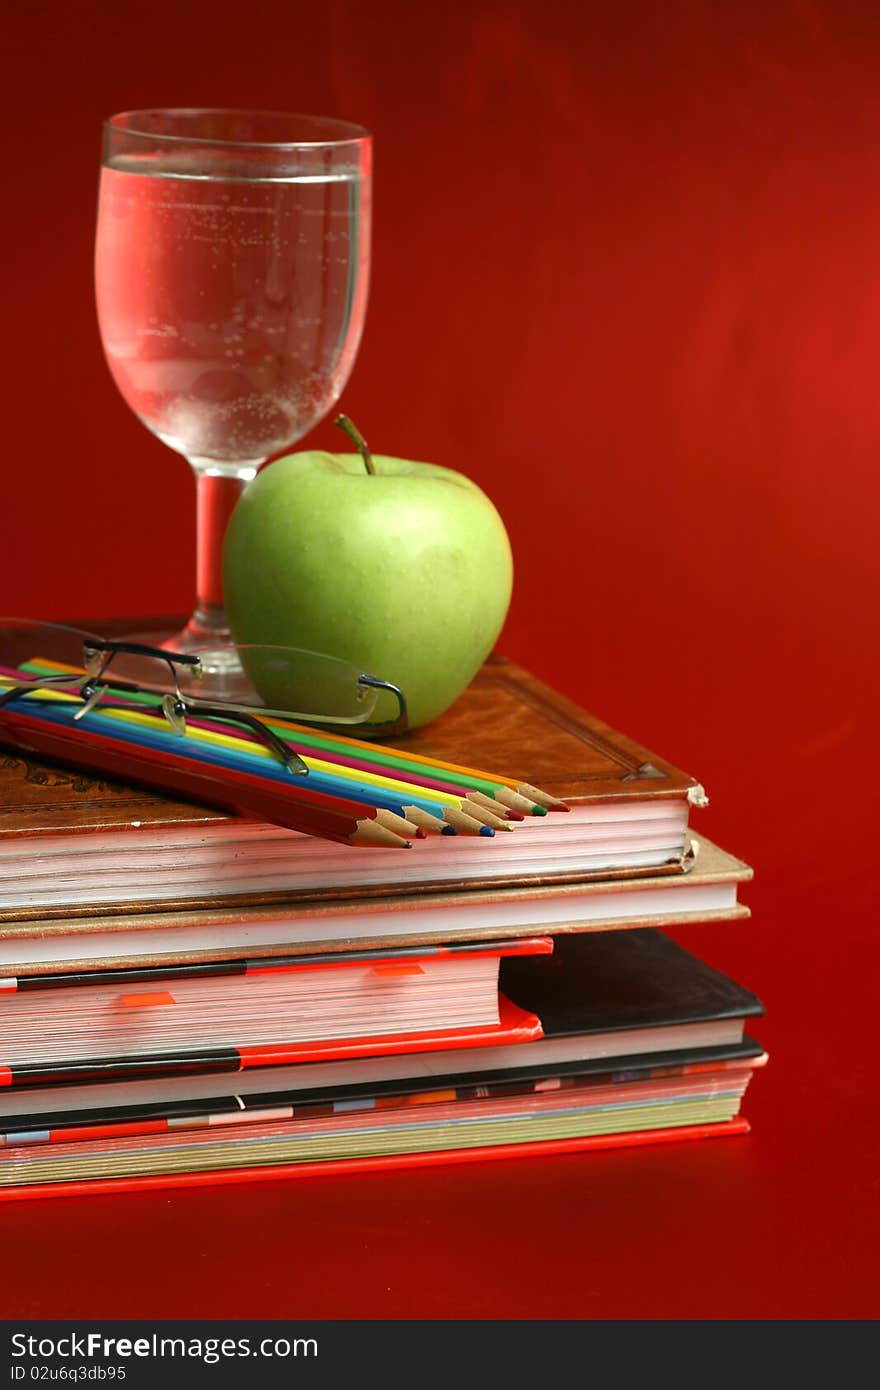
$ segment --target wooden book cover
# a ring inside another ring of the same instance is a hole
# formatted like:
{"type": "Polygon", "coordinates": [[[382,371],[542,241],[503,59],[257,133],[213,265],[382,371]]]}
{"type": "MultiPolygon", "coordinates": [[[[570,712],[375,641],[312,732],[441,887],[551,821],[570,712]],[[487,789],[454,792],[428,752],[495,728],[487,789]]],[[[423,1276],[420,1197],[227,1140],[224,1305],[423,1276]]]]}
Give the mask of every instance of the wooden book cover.
{"type": "Polygon", "coordinates": [[[116,913],[312,901],[458,889],[479,893],[489,887],[555,886],[592,879],[681,872],[688,865],[684,832],[690,806],[706,802],[700,785],[657,755],[615,731],[514,664],[493,655],[458,701],[431,725],[394,740],[395,746],[429,757],[517,778],[583,808],[605,802],[632,808],[637,817],[651,817],[658,842],[649,848],[639,825],[622,833],[620,854],[594,851],[593,816],[554,815],[545,821],[534,864],[524,848],[535,827],[524,826],[514,854],[503,854],[505,835],[490,864],[483,863],[473,842],[450,864],[442,863],[437,842],[377,880],[378,850],[339,850],[335,881],[326,878],[329,866],[317,860],[324,842],[297,835],[274,848],[264,839],[267,830],[285,838],[291,833],[231,816],[226,812],[38,758],[21,749],[0,744],[0,852],[12,877],[0,899],[0,921],[116,913]],[[71,841],[102,855],[111,840],[118,860],[159,836],[163,853],[177,849],[180,868],[163,859],[164,883],[151,850],[129,883],[106,867],[96,882],[86,854],[72,849],[71,841]],[[547,863],[553,821],[587,824],[566,862],[547,863]],[[275,853],[284,856],[284,869],[260,868],[275,853]],[[201,859],[193,848],[197,840],[207,846],[201,859]],[[263,839],[263,847],[251,848],[255,835],[263,839]],[[369,856],[369,872],[359,866],[369,856]]]}
{"type": "MultiPolygon", "coordinates": [[[[422,755],[521,779],[558,797],[576,802],[676,798],[699,804],[705,799],[698,783],[655,754],[612,729],[517,666],[498,656],[488,661],[465,692],[445,714],[423,729],[395,738],[394,745],[422,755]]],[[[132,828],[216,824],[231,819],[222,811],[177,800],[120,782],[101,779],[29,756],[11,747],[0,747],[0,837],[115,830],[126,831],[132,828]]]]}

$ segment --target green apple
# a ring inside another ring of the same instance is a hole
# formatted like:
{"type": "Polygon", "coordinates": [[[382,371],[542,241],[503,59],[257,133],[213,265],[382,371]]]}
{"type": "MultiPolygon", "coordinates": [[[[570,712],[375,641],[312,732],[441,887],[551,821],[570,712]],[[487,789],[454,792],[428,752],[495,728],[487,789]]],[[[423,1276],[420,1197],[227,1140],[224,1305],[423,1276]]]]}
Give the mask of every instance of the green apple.
{"type": "Polygon", "coordinates": [[[230,520],[225,540],[223,580],[226,614],[236,643],[289,645],[336,656],[402,688],[407,699],[410,727],[422,726],[445,710],[468,684],[495,643],[508,610],[512,586],[512,556],[506,529],[493,503],[471,479],[447,467],[372,454],[343,416],[337,421],[358,443],[360,454],[303,451],[270,463],[245,489],[230,520]]]}

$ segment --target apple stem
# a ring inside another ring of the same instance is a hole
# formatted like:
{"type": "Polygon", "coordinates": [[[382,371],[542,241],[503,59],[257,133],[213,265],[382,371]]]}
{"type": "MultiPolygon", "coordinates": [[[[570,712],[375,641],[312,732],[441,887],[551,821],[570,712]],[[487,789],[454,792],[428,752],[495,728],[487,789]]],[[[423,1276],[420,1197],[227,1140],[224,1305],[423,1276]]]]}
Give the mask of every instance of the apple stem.
{"type": "Polygon", "coordinates": [[[367,473],[375,476],[375,469],[372,456],[366,441],[352,421],[345,414],[340,414],[332,422],[347,435],[355,445],[363,460],[367,473]]]}

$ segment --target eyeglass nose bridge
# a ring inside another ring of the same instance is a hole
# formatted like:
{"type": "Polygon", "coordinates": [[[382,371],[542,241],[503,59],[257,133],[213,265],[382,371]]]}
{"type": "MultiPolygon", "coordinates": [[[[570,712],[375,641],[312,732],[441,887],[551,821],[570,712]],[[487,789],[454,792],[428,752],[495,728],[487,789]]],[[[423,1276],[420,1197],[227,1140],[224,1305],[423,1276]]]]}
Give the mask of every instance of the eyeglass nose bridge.
{"type": "Polygon", "coordinates": [[[142,656],[161,661],[166,665],[174,682],[176,695],[180,700],[179,668],[186,669],[193,680],[200,681],[204,674],[200,657],[195,654],[168,651],[163,648],[137,642],[96,638],[91,638],[83,644],[83,661],[87,674],[92,680],[99,679],[105,674],[116,655],[142,656]]]}

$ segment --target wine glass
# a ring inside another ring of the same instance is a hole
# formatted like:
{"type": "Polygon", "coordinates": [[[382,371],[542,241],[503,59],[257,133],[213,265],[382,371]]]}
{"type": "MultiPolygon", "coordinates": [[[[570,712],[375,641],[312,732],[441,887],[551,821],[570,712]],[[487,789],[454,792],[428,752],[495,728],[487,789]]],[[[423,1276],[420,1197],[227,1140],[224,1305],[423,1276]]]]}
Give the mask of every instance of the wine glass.
{"type": "Polygon", "coordinates": [[[195,473],[197,494],[196,610],[181,633],[141,635],[180,651],[198,650],[207,676],[228,681],[237,664],[223,607],[221,560],[225,527],[240,493],[266,459],[297,441],[330,411],[350,375],[361,337],[367,301],[370,251],[371,136],[358,125],[314,116],[246,110],[156,109],[116,114],[105,123],[96,240],[96,298],[101,339],[110,370],[125,401],[146,427],[187,460],[195,473]]]}

